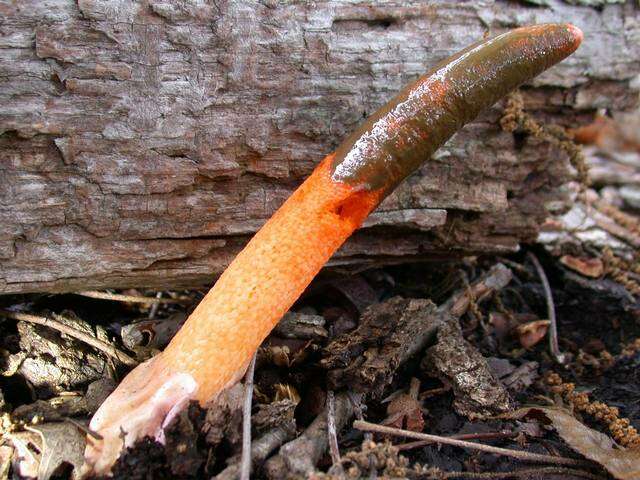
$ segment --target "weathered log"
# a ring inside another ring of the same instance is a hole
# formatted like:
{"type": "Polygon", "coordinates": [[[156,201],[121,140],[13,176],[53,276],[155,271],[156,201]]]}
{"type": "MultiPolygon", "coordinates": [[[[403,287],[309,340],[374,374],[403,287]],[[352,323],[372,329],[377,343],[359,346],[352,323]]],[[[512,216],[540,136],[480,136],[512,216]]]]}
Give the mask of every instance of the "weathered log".
{"type": "MultiPolygon", "coordinates": [[[[550,0],[539,2],[467,2],[376,1],[359,3],[331,0],[312,2],[170,0],[121,1],[96,0],[0,1],[0,292],[55,291],[128,286],[173,287],[210,283],[319,160],[383,102],[432,64],[484,35],[517,25],[568,20],[585,30],[585,43],[575,55],[540,77],[525,90],[526,106],[540,118],[572,125],[590,119],[596,107],[620,111],[632,107],[638,96],[630,87],[640,72],[640,11],[631,2],[591,8],[550,0]]],[[[513,251],[520,242],[534,239],[545,216],[545,203],[560,196],[557,187],[571,175],[565,158],[550,147],[500,131],[498,123],[502,108],[498,105],[459,133],[437,155],[387,199],[367,225],[335,257],[332,265],[402,260],[407,257],[513,251]]]]}

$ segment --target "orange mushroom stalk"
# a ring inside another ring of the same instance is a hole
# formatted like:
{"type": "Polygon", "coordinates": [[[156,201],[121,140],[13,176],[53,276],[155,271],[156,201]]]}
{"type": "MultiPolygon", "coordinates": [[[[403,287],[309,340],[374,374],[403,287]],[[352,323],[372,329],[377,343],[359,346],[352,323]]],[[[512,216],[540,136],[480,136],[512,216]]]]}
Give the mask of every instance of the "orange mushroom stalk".
{"type": "Polygon", "coordinates": [[[569,24],[549,24],[521,28],[475,44],[439,64],[380,109],[336,150],[322,161],[311,175],[292,195],[252,239],[221,276],[165,350],[130,373],[94,415],[89,428],[100,434],[101,440],[89,437],[85,456],[89,469],[98,474],[108,473],[123,448],[146,436],[163,440],[163,428],[188,401],[208,402],[240,379],[257,348],[332,255],[396,185],[412,172],[463,125],[514,88],[571,54],[581,42],[582,32],[569,24]]]}

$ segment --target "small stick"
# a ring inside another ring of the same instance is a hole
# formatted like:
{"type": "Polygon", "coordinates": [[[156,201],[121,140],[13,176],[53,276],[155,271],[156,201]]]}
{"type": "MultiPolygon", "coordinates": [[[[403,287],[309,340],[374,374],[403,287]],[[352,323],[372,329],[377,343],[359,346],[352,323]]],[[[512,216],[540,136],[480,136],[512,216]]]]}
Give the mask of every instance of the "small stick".
{"type": "Polygon", "coordinates": [[[560,352],[558,342],[557,323],[554,302],[549,282],[542,266],[533,252],[528,252],[527,255],[533,264],[543,285],[547,306],[548,318],[550,322],[549,331],[549,346],[551,354],[557,363],[564,364],[566,359],[565,355],[560,352]]]}
{"type": "Polygon", "coordinates": [[[560,465],[580,466],[585,465],[585,462],[571,458],[553,456],[497,447],[446,437],[415,432],[401,429],[383,426],[364,421],[355,420],[353,424],[354,428],[364,431],[370,431],[383,434],[399,436],[421,440],[428,440],[437,443],[483,451],[489,453],[512,457],[531,462],[548,463],[560,465]]]}
{"type": "MultiPolygon", "coordinates": [[[[356,398],[354,392],[348,389],[347,394],[348,398],[351,403],[353,409],[354,415],[358,420],[364,420],[363,411],[361,403],[361,397],[356,398]]],[[[364,432],[364,437],[366,441],[372,441],[373,437],[372,433],[368,432],[364,432]]]]}
{"type": "Polygon", "coordinates": [[[335,416],[335,397],[333,389],[327,392],[326,404],[327,414],[327,427],[329,443],[329,448],[332,460],[333,466],[339,469],[338,475],[342,478],[341,458],[338,444],[336,427],[335,416]]]}
{"type": "Polygon", "coordinates": [[[245,387],[243,407],[243,423],[242,446],[242,452],[240,474],[240,480],[249,480],[251,471],[251,413],[253,390],[254,375],[256,358],[257,354],[254,353],[245,376],[245,387]]]}
{"type": "Polygon", "coordinates": [[[80,292],[73,292],[74,294],[96,299],[109,300],[130,303],[136,303],[148,305],[161,304],[184,304],[191,303],[192,300],[187,298],[177,298],[179,299],[138,296],[118,294],[108,292],[94,291],[82,291],[80,292]]]}
{"type": "Polygon", "coordinates": [[[414,377],[412,377],[410,382],[410,386],[409,395],[412,398],[416,400],[418,399],[420,390],[420,380],[414,377]]]}
{"type": "Polygon", "coordinates": [[[92,430],[87,426],[76,420],[70,417],[63,417],[63,420],[73,425],[85,434],[90,436],[97,440],[102,440],[103,436],[96,432],[92,430]]]}
{"type": "Polygon", "coordinates": [[[464,479],[492,480],[503,479],[509,479],[513,477],[544,478],[548,475],[561,475],[564,477],[577,476],[593,480],[607,480],[605,477],[581,470],[569,468],[557,467],[542,467],[540,468],[534,468],[518,470],[507,472],[487,472],[483,473],[475,472],[441,472],[444,479],[453,479],[457,478],[464,479]]]}
{"type": "MultiPolygon", "coordinates": [[[[149,311],[148,318],[149,319],[153,319],[155,316],[157,312],[159,304],[157,301],[156,303],[152,304],[152,305],[149,311]]],[[[156,294],[156,299],[160,299],[162,296],[162,291],[158,291],[156,294]]]]}
{"type": "Polygon", "coordinates": [[[49,318],[18,312],[0,309],[0,315],[17,320],[48,327],[70,336],[91,346],[128,366],[134,366],[138,364],[136,360],[114,346],[110,344],[58,321],[49,318]]]}
{"type": "MultiPolygon", "coordinates": [[[[513,438],[517,436],[516,432],[506,431],[501,432],[490,432],[465,434],[452,435],[446,438],[451,438],[461,440],[491,440],[498,439],[513,438]]],[[[428,445],[435,442],[423,440],[421,440],[397,445],[395,445],[400,451],[413,449],[428,445]]]]}
{"type": "Polygon", "coordinates": [[[460,317],[468,310],[472,297],[479,303],[494,292],[503,288],[510,283],[513,276],[512,271],[503,264],[499,263],[490,268],[488,272],[479,279],[470,284],[468,288],[464,288],[454,294],[443,304],[439,307],[438,311],[449,311],[453,316],[460,317]]]}
{"type": "Polygon", "coordinates": [[[532,278],[532,273],[523,265],[517,262],[504,257],[499,256],[495,259],[500,262],[528,278],[532,278]]]}

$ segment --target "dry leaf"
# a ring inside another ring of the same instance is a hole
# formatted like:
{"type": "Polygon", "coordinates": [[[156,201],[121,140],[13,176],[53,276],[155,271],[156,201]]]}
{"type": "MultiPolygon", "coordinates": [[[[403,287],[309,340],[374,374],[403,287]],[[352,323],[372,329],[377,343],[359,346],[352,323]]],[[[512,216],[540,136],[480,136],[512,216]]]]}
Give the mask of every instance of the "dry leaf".
{"type": "Polygon", "coordinates": [[[511,333],[516,326],[539,319],[536,315],[525,313],[519,313],[513,312],[508,315],[500,312],[491,312],[489,315],[489,322],[493,328],[493,333],[500,342],[511,333]]]}
{"type": "Polygon", "coordinates": [[[493,327],[493,332],[498,340],[502,340],[510,332],[511,328],[510,321],[509,317],[505,314],[500,312],[489,312],[489,322],[493,327]]]}
{"type": "Polygon", "coordinates": [[[406,394],[401,394],[396,397],[389,405],[387,409],[387,418],[381,423],[384,425],[408,430],[418,432],[423,432],[425,424],[421,408],[421,405],[419,401],[406,394]]]}
{"type": "Polygon", "coordinates": [[[36,432],[42,438],[42,448],[39,467],[37,476],[38,480],[48,480],[56,471],[61,466],[66,463],[73,467],[73,473],[71,478],[75,479],[80,478],[80,474],[81,468],[84,462],[85,436],[74,424],[66,423],[48,423],[26,427],[30,431],[36,432]]]}
{"type": "Polygon", "coordinates": [[[549,320],[536,320],[516,327],[516,333],[521,345],[525,348],[530,348],[534,346],[546,336],[550,322],[549,320]]]}
{"type": "MultiPolygon", "coordinates": [[[[83,343],[66,335],[42,326],[20,321],[17,325],[19,336],[19,348],[28,354],[19,367],[18,373],[38,390],[57,393],[61,391],[77,389],[86,384],[96,380],[102,378],[107,367],[107,362],[102,355],[83,343]]],[[[51,314],[55,320],[79,332],[92,336],[99,337],[93,326],[78,317],[70,311],[65,311],[63,315],[51,314]]]]}
{"type": "Polygon", "coordinates": [[[402,429],[406,429],[412,431],[423,432],[425,424],[423,416],[422,405],[418,398],[420,384],[417,379],[412,378],[411,383],[411,388],[409,393],[402,393],[396,396],[389,404],[387,408],[387,418],[381,423],[384,425],[402,429]]]}
{"type": "Polygon", "coordinates": [[[599,258],[594,258],[576,257],[568,255],[560,257],[560,262],[567,267],[579,273],[584,276],[594,278],[598,278],[602,276],[604,272],[604,266],[603,261],[599,258]]]}
{"type": "Polygon", "coordinates": [[[274,328],[273,335],[285,338],[308,340],[322,340],[328,337],[328,333],[324,326],[326,322],[325,318],[320,315],[295,312],[287,312],[274,328]]]}
{"type": "Polygon", "coordinates": [[[268,345],[264,348],[267,358],[275,365],[282,368],[288,368],[301,363],[307,358],[308,354],[316,349],[312,340],[305,340],[271,337],[268,341],[268,345]]]}
{"type": "Polygon", "coordinates": [[[611,438],[602,433],[587,427],[566,411],[551,408],[533,407],[520,410],[514,413],[510,418],[519,418],[526,415],[532,411],[540,411],[550,420],[558,433],[569,446],[587,458],[600,464],[615,477],[620,480],[636,480],[640,478],[640,450],[625,449],[615,444],[611,438]]]}
{"type": "Polygon", "coordinates": [[[606,152],[636,152],[640,151],[640,116],[637,111],[616,115],[613,119],[599,114],[591,124],[576,128],[572,132],[576,141],[580,143],[591,145],[595,145],[600,149],[606,152]]]}

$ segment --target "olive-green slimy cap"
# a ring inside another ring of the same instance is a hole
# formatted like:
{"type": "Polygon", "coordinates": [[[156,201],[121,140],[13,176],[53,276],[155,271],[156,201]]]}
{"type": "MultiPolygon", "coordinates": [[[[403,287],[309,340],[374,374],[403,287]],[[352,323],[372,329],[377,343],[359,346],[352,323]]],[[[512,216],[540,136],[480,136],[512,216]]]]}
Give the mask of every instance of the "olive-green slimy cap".
{"type": "Polygon", "coordinates": [[[388,194],[407,176],[413,172],[459,129],[506,94],[565,58],[577,49],[582,40],[582,32],[575,26],[568,24],[544,24],[515,29],[472,45],[438,64],[426,74],[400,92],[396,97],[378,110],[337,148],[332,164],[332,180],[368,190],[382,190],[388,194]]]}

